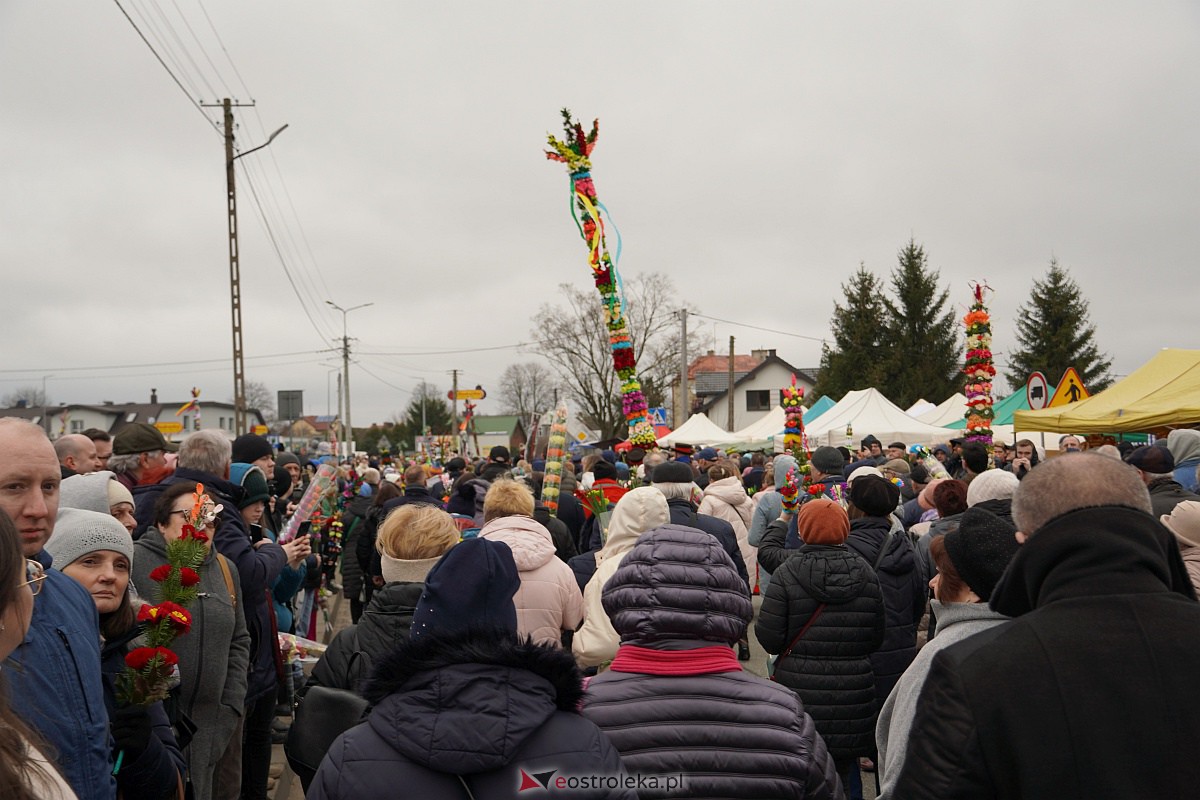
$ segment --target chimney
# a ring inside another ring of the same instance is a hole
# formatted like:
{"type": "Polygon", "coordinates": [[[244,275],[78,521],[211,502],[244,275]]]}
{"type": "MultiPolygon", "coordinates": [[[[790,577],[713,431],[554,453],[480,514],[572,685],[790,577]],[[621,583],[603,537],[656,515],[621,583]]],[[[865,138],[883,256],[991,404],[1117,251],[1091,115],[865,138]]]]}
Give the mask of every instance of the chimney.
{"type": "Polygon", "coordinates": [[[716,355],[715,354],[715,350],[711,349],[710,348],[707,352],[707,356],[711,357],[716,355]]]}
{"type": "Polygon", "coordinates": [[[156,388],[151,388],[150,404],[157,404],[158,402],[157,392],[156,388]]]}

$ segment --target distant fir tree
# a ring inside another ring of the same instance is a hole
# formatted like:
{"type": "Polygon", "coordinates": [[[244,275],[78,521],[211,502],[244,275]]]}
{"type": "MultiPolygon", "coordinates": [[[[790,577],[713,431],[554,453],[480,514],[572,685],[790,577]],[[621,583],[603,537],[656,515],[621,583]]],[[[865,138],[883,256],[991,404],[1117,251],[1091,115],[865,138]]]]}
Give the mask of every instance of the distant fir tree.
{"type": "Polygon", "coordinates": [[[911,240],[898,254],[899,262],[891,277],[892,297],[884,299],[886,314],[883,323],[884,348],[887,354],[884,376],[876,386],[893,402],[904,409],[923,397],[937,403],[959,391],[962,350],[961,337],[953,309],[949,307],[948,290],[938,288],[938,271],[929,268],[924,248],[911,240]]]}
{"type": "Polygon", "coordinates": [[[878,385],[883,373],[885,358],[882,337],[882,321],[885,314],[881,281],[861,264],[858,270],[842,288],[846,304],[836,303],[830,323],[833,345],[824,344],[817,383],[813,392],[813,399],[826,394],[836,401],[849,391],[878,385]]]}
{"type": "Polygon", "coordinates": [[[1111,358],[1100,352],[1095,342],[1095,326],[1089,322],[1088,303],[1067,271],[1052,257],[1046,277],[1040,281],[1035,280],[1029,300],[1019,310],[1016,325],[1018,346],[1009,356],[1005,375],[1013,391],[1023,386],[1034,371],[1041,371],[1053,388],[1069,366],[1075,368],[1091,394],[1112,384],[1111,358]]]}

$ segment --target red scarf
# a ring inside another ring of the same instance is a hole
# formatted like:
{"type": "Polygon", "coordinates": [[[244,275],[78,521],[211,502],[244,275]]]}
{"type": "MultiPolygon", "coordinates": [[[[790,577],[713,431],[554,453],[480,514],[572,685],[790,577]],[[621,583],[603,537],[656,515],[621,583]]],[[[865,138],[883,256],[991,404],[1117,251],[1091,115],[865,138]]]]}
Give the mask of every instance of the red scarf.
{"type": "Polygon", "coordinates": [[[620,646],[610,667],[613,671],[644,674],[680,676],[742,671],[742,667],[731,648],[727,646],[710,646],[686,650],[659,650],[625,644],[620,646]]]}

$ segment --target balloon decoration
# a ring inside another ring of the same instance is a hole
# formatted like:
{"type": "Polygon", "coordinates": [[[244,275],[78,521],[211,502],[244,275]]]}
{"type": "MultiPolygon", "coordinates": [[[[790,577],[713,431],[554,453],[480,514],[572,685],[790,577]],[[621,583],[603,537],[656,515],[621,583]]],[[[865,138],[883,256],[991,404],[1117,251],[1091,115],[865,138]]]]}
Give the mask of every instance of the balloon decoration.
{"type": "Polygon", "coordinates": [[[590,157],[598,136],[598,120],[594,121],[590,132],[586,132],[580,123],[574,121],[569,110],[563,108],[564,140],[548,135],[550,150],[544,151],[548,159],[566,164],[570,176],[571,212],[581,236],[587,245],[594,281],[602,299],[606,328],[608,332],[614,367],[621,381],[622,405],[628,429],[628,439],[635,446],[654,447],[656,436],[648,417],[647,405],[638,379],[634,350],[623,308],[623,294],[618,266],[621,246],[618,232],[616,257],[611,257],[607,246],[605,217],[611,225],[611,218],[605,206],[599,201],[590,172],[591,166],[590,157]]]}
{"type": "Polygon", "coordinates": [[[985,293],[992,290],[984,283],[973,283],[974,300],[969,311],[963,319],[966,331],[966,358],[963,372],[966,377],[964,392],[966,396],[966,440],[979,442],[990,448],[993,439],[992,422],[994,418],[992,387],[996,373],[991,348],[992,337],[990,317],[985,301],[985,293]]]}

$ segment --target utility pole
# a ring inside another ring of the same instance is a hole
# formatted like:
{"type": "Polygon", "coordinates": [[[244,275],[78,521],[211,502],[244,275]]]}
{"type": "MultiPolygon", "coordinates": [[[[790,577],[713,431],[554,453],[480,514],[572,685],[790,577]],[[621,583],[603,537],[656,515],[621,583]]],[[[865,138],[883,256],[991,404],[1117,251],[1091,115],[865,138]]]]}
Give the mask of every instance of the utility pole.
{"type": "Polygon", "coordinates": [[[734,393],[735,377],[735,337],[731,335],[729,339],[728,374],[728,392],[727,429],[732,432],[736,430],[734,421],[735,407],[735,397],[734,393]]]}
{"type": "Polygon", "coordinates": [[[680,417],[672,420],[672,427],[677,428],[690,417],[689,386],[689,371],[687,325],[688,312],[686,308],[680,310],[681,326],[681,377],[680,381],[682,402],[677,405],[680,410],[680,417]]]}
{"type": "Polygon", "coordinates": [[[338,414],[336,418],[338,423],[338,454],[341,454],[342,441],[345,439],[345,426],[343,422],[343,396],[342,392],[343,384],[342,374],[337,374],[337,380],[338,414]]]}
{"type": "MultiPolygon", "coordinates": [[[[349,366],[350,362],[350,349],[347,325],[347,315],[352,311],[371,306],[373,302],[358,305],[347,309],[343,308],[327,299],[326,303],[342,313],[343,321],[342,353],[343,357],[343,374],[341,385],[345,395],[345,423],[344,427],[347,446],[347,457],[353,457],[353,442],[354,436],[351,417],[349,366]]],[[[339,392],[339,407],[341,404],[341,392],[339,392]]]]}
{"type": "Polygon", "coordinates": [[[457,403],[458,377],[460,370],[456,369],[451,369],[452,381],[452,400],[451,400],[453,420],[451,433],[457,449],[460,453],[463,449],[460,439],[458,428],[458,414],[457,403]]]}
{"type": "MultiPolygon", "coordinates": [[[[242,334],[240,279],[234,162],[239,158],[267,146],[286,128],[286,124],[271,134],[265,143],[239,154],[234,155],[234,138],[233,107],[252,107],[253,103],[247,104],[233,103],[230,98],[225,98],[220,105],[224,115],[224,136],[227,191],[227,204],[231,297],[231,310],[234,380],[235,434],[239,435],[248,432],[245,386],[244,356],[242,334]]],[[[216,107],[216,104],[200,104],[207,107],[216,107]]]]}

